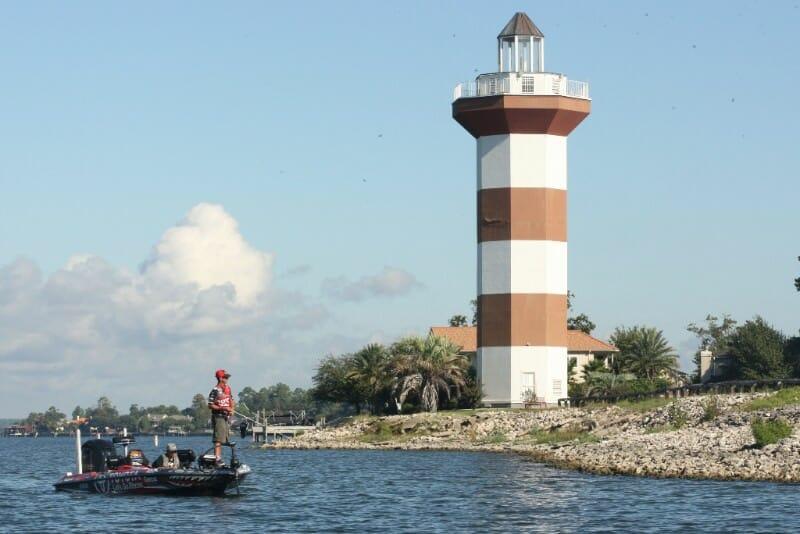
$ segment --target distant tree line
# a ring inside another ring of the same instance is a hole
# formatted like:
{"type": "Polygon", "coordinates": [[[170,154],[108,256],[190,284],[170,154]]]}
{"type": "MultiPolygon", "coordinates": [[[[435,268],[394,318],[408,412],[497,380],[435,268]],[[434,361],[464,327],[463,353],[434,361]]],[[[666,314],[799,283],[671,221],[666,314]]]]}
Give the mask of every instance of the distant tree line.
{"type": "Polygon", "coordinates": [[[327,356],[321,361],[313,378],[314,386],[313,393],[314,399],[348,405],[356,414],[365,411],[374,414],[388,414],[421,411],[434,412],[441,408],[471,408],[480,404],[481,392],[468,358],[460,352],[460,347],[443,337],[430,335],[426,337],[406,337],[390,345],[370,344],[355,353],[327,356]]]}
{"type": "MultiPolygon", "coordinates": [[[[145,407],[132,403],[127,413],[121,413],[108,397],[100,397],[94,405],[84,408],[78,405],[71,411],[71,420],[62,412],[52,405],[45,413],[34,412],[18,423],[30,426],[36,432],[43,434],[65,432],[75,429],[75,421],[80,420],[82,430],[88,431],[90,427],[116,429],[126,428],[132,432],[150,433],[167,431],[171,426],[177,426],[186,431],[195,432],[209,428],[211,415],[206,396],[200,393],[193,395],[190,405],[182,409],[174,405],[157,405],[145,407]]],[[[238,394],[237,411],[246,416],[251,416],[257,411],[281,414],[304,411],[310,416],[329,416],[349,411],[348,408],[335,403],[316,400],[311,390],[299,388],[292,389],[284,383],[258,389],[244,387],[238,394]]]]}
{"type": "Polygon", "coordinates": [[[729,363],[724,368],[724,373],[714,380],[800,378],[800,336],[789,337],[758,316],[740,325],[727,314],[721,318],[708,314],[704,324],[691,324],[686,328],[698,337],[700,347],[694,357],[696,368],[693,378],[698,382],[700,378],[700,351],[709,350],[715,357],[727,357],[729,363]]]}

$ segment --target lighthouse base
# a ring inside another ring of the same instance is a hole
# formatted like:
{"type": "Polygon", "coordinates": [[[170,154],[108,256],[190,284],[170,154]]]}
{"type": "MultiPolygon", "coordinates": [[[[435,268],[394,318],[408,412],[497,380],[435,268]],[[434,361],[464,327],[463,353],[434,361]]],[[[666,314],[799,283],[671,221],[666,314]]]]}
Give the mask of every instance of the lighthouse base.
{"type": "Polygon", "coordinates": [[[483,389],[483,405],[489,407],[518,407],[543,402],[550,405],[556,405],[559,399],[567,397],[567,348],[544,346],[515,346],[511,347],[482,347],[478,349],[476,363],[478,379],[483,389]]]}

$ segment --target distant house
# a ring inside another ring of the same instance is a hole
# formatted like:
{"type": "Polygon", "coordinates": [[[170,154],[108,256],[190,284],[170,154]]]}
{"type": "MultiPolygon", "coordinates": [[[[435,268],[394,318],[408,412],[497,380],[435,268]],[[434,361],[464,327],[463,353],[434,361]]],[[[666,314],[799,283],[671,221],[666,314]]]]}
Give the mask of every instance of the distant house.
{"type": "MultiPolygon", "coordinates": [[[[567,330],[567,342],[568,356],[576,360],[576,373],[575,378],[576,382],[583,382],[583,369],[586,364],[595,359],[601,359],[609,362],[620,351],[615,347],[579,330],[567,330]]],[[[461,353],[470,357],[470,361],[473,362],[477,352],[477,327],[471,326],[462,327],[436,326],[430,328],[430,334],[447,338],[461,348],[461,353]]]]}
{"type": "Polygon", "coordinates": [[[700,379],[702,383],[724,380],[730,376],[734,362],[732,356],[728,354],[715,355],[711,351],[705,350],[700,351],[700,379]]]}
{"type": "Polygon", "coordinates": [[[583,371],[585,366],[590,362],[597,359],[603,360],[608,368],[619,350],[615,346],[602,341],[580,330],[568,330],[567,345],[568,343],[568,357],[576,361],[575,374],[573,380],[577,383],[582,383],[584,380],[583,371]]]}

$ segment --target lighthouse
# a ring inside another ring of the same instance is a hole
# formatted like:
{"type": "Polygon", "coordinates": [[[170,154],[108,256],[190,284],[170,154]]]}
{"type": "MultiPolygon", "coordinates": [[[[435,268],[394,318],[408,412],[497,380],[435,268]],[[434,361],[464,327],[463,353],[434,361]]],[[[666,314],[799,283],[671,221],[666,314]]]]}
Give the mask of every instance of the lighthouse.
{"type": "Polygon", "coordinates": [[[497,72],[479,75],[475,80],[457,85],[454,91],[452,109],[454,119],[477,140],[477,243],[478,344],[476,366],[486,406],[521,406],[534,402],[553,404],[567,395],[567,137],[590,112],[588,84],[545,70],[543,34],[525,13],[516,13],[497,37],[497,72]]]}

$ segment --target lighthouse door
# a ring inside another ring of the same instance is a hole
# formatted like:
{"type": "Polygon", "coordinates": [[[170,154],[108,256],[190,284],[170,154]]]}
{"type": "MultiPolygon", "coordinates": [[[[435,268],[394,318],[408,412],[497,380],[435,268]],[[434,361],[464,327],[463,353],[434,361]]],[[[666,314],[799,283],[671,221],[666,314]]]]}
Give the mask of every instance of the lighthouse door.
{"type": "Polygon", "coordinates": [[[534,402],[536,397],[535,394],[535,373],[531,372],[523,372],[521,375],[521,384],[520,397],[523,402],[534,402]]]}

